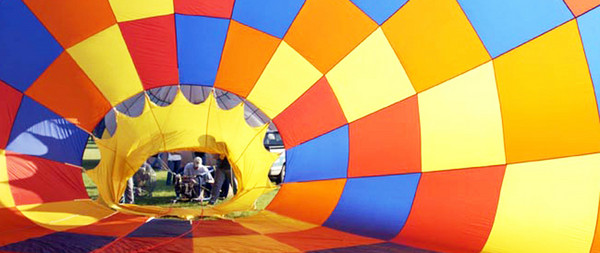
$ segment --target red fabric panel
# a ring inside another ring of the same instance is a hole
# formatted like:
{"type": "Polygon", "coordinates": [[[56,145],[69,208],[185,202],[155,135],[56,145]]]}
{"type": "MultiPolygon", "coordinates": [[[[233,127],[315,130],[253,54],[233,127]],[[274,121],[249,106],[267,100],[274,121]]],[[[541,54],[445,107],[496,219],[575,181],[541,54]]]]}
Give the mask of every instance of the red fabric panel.
{"type": "Polygon", "coordinates": [[[254,231],[244,227],[238,223],[228,220],[200,220],[195,222],[194,226],[193,237],[206,237],[223,236],[242,235],[246,235],[259,234],[254,231]]]}
{"type": "Polygon", "coordinates": [[[480,252],[486,242],[492,227],[494,220],[506,165],[488,167],[423,173],[418,187],[410,215],[403,229],[393,241],[404,245],[444,252],[480,252]]]}
{"type": "Polygon", "coordinates": [[[0,149],[4,149],[7,145],[14,120],[15,118],[21,101],[22,95],[19,91],[0,81],[0,149]]]}
{"type": "Polygon", "coordinates": [[[421,155],[420,128],[417,97],[416,95],[351,123],[349,125],[350,144],[349,151],[349,162],[348,177],[356,177],[395,174],[417,172],[421,172],[421,155]]]}
{"type": "Polygon", "coordinates": [[[145,89],[149,89],[161,86],[178,84],[177,53],[174,15],[168,15],[120,23],[119,25],[137,70],[145,89]]]}
{"type": "Polygon", "coordinates": [[[37,204],[37,203],[63,201],[78,199],[89,199],[83,183],[81,168],[36,157],[16,154],[7,151],[6,156],[7,167],[11,191],[16,205],[37,204]]]}
{"type": "Polygon", "coordinates": [[[146,217],[129,215],[118,213],[92,224],[85,226],[72,229],[66,232],[102,236],[119,237],[127,235],[140,226],[143,225],[148,218],[146,217]]]}
{"type": "Polygon", "coordinates": [[[339,127],[347,123],[346,119],[334,93],[325,77],[323,77],[317,82],[299,98],[273,120],[277,127],[282,137],[285,147],[288,149],[339,127]]]}
{"type": "Polygon", "coordinates": [[[216,17],[227,18],[231,17],[234,1],[235,0],[174,0],[175,13],[181,14],[196,15],[216,17]]]}
{"type": "Polygon", "coordinates": [[[0,246],[9,244],[25,240],[29,238],[38,237],[55,232],[48,229],[40,227],[31,221],[21,214],[19,210],[15,208],[2,208],[0,211],[0,246]]]}
{"type": "Polygon", "coordinates": [[[336,248],[341,248],[362,245],[381,243],[381,240],[351,234],[324,227],[318,227],[311,229],[297,232],[283,233],[269,234],[268,236],[276,240],[289,245],[302,251],[312,251],[336,248]]]}

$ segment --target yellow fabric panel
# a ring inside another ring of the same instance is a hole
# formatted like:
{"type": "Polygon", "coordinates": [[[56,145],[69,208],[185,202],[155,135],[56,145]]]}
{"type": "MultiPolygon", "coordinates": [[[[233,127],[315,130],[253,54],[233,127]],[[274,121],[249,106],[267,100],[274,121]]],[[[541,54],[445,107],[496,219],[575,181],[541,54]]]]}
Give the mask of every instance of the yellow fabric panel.
{"type": "Polygon", "coordinates": [[[600,191],[600,171],[597,166],[600,162],[600,154],[589,155],[542,161],[508,165],[505,174],[494,224],[483,252],[589,252],[594,233],[598,208],[598,195],[600,191]]]}
{"type": "Polygon", "coordinates": [[[600,124],[593,87],[576,22],[571,21],[505,54],[494,60],[505,134],[506,156],[509,163],[593,153],[600,151],[600,124]]]}
{"type": "Polygon", "coordinates": [[[17,206],[18,210],[21,211],[24,216],[41,226],[56,231],[62,231],[77,227],[91,224],[111,215],[115,212],[91,200],[79,200],[77,201],[69,201],[17,206]]]}
{"type": "Polygon", "coordinates": [[[371,113],[415,94],[415,91],[410,82],[401,64],[394,54],[394,52],[387,40],[381,29],[378,29],[331,70],[326,76],[335,94],[348,121],[351,122],[371,113]]]}
{"type": "Polygon", "coordinates": [[[114,25],[67,49],[68,52],[113,106],[143,90],[142,85],[118,25],[114,25]]]}
{"type": "Polygon", "coordinates": [[[401,8],[387,21],[382,26],[383,30],[403,65],[417,92],[425,90],[441,83],[469,70],[491,59],[475,31],[459,5],[455,0],[420,0],[418,1],[409,1],[401,8]]]}
{"type": "Polygon", "coordinates": [[[418,95],[419,110],[421,129],[422,171],[431,171],[505,164],[505,158],[502,122],[493,66],[491,62],[464,74],[423,92],[418,95]]]}
{"type": "Polygon", "coordinates": [[[276,116],[299,97],[317,81],[322,75],[318,70],[286,43],[282,41],[260,77],[257,83],[247,98],[250,101],[264,112],[268,117],[273,118],[276,116]]]}
{"type": "Polygon", "coordinates": [[[278,252],[299,252],[301,251],[289,245],[280,242],[274,239],[264,235],[235,235],[231,236],[205,237],[194,238],[193,241],[194,249],[204,252],[225,252],[238,253],[254,252],[258,253],[263,252],[274,252],[274,248],[278,252]]]}
{"type": "Polygon", "coordinates": [[[269,211],[264,210],[255,215],[236,219],[236,221],[245,227],[262,234],[281,233],[301,231],[306,230],[317,227],[317,225],[309,223],[294,219],[274,213],[269,211]]]}
{"type": "Polygon", "coordinates": [[[172,150],[178,148],[190,148],[199,146],[199,137],[206,135],[209,106],[210,103],[215,103],[212,94],[203,103],[196,105],[191,104],[179,91],[171,105],[165,107],[161,107],[151,103],[152,110],[163,136],[165,143],[165,150],[172,150]]]}
{"type": "Polygon", "coordinates": [[[171,14],[175,13],[174,12],[173,0],[109,0],[111,6],[118,22],[120,22],[138,19],[163,15],[171,14]]]}
{"type": "Polygon", "coordinates": [[[5,151],[1,149],[0,150],[0,208],[10,207],[14,207],[15,205],[10,188],[6,162],[5,151]]]}

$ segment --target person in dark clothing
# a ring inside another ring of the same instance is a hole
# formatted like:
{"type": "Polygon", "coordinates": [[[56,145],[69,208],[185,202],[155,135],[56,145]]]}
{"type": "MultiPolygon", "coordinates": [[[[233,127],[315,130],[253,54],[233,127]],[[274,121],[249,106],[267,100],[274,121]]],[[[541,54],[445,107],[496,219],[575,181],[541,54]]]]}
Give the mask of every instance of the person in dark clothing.
{"type": "Polygon", "coordinates": [[[221,191],[225,193],[225,198],[228,191],[230,181],[232,186],[235,195],[237,192],[237,186],[234,179],[233,180],[231,166],[227,158],[223,154],[219,158],[215,171],[215,182],[211,190],[211,199],[209,200],[209,204],[214,205],[217,200],[221,194],[220,193],[221,191]],[[224,184],[227,180],[229,182],[225,184],[224,184]],[[224,187],[227,190],[223,190],[224,187]]]}

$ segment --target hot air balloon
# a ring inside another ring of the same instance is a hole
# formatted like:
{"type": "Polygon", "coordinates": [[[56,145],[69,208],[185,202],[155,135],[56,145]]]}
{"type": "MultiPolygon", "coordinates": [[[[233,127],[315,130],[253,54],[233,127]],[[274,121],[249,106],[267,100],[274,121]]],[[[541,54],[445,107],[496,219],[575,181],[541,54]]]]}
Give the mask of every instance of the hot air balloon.
{"type": "Polygon", "coordinates": [[[88,1],[0,0],[0,252],[385,252],[600,252],[599,212],[600,192],[600,121],[598,105],[600,73],[600,2],[593,0],[201,0],[96,0],[88,1]],[[239,181],[239,191],[232,199],[214,207],[183,209],[119,204],[127,180],[150,155],[176,150],[194,150],[227,155],[239,181]],[[263,148],[263,136],[272,125],[279,130],[286,149],[286,176],[278,193],[266,209],[244,218],[226,219],[226,214],[253,209],[257,197],[275,188],[266,175],[276,156],[263,148]],[[91,134],[103,157],[97,167],[86,172],[98,186],[99,200],[88,199],[82,179],[82,153],[91,134]],[[231,97],[230,105],[223,106],[220,96],[231,97]],[[259,120],[249,125],[248,110],[259,120]],[[170,215],[179,219],[160,219],[170,215]]]}

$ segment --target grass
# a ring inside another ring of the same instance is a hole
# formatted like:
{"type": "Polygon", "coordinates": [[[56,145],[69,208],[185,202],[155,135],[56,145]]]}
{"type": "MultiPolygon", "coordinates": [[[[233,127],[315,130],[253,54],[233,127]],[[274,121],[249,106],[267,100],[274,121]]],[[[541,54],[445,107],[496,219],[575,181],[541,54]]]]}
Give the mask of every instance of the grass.
{"type": "MultiPolygon", "coordinates": [[[[140,205],[150,205],[166,207],[181,208],[198,208],[202,204],[195,202],[186,202],[172,203],[172,200],[175,199],[175,193],[172,185],[166,185],[167,171],[157,171],[157,181],[152,197],[135,197],[135,204],[140,205]]],[[[239,212],[234,212],[226,216],[229,218],[238,218],[252,215],[265,208],[271,201],[277,193],[280,187],[259,197],[256,202],[256,210],[239,212]]],[[[95,168],[99,162],[100,158],[100,153],[96,144],[92,141],[88,141],[83,157],[83,167],[87,170],[95,168]]],[[[82,175],[84,184],[91,199],[98,199],[98,191],[96,186],[92,180],[84,173],[82,175]]],[[[217,203],[218,204],[225,200],[218,200],[217,203]]]]}

